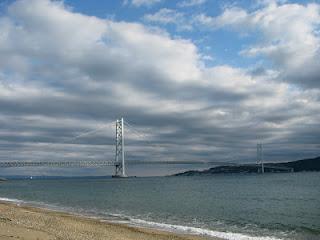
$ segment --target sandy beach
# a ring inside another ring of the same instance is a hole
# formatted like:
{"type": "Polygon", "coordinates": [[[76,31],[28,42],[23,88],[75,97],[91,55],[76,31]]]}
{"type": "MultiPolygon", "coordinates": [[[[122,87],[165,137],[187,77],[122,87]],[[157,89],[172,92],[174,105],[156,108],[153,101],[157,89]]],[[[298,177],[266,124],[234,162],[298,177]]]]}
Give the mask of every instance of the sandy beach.
{"type": "Polygon", "coordinates": [[[204,237],[189,235],[182,235],[151,229],[140,228],[128,226],[124,224],[119,224],[108,222],[101,222],[100,220],[78,216],[66,213],[37,208],[26,206],[21,206],[16,204],[4,202],[0,202],[0,240],[14,239],[31,240],[53,240],[58,239],[65,240],[103,240],[109,239],[116,240],[141,240],[145,239],[152,240],[162,240],[166,239],[183,240],[198,240],[209,239],[204,237]]]}

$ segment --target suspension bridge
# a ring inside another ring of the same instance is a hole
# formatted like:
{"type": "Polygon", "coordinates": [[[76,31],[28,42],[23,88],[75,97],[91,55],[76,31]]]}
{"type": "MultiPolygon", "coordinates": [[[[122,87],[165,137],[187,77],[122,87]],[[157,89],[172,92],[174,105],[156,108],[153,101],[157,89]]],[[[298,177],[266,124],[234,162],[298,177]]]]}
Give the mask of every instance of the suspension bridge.
{"type": "MultiPolygon", "coordinates": [[[[141,137],[146,137],[138,131],[130,124],[126,122],[122,118],[115,121],[115,155],[114,159],[110,160],[90,160],[56,161],[27,160],[21,161],[0,161],[0,168],[34,167],[56,167],[60,168],[75,167],[79,168],[100,167],[106,167],[110,166],[115,168],[113,177],[127,177],[126,170],[125,152],[124,135],[124,130],[125,126],[129,128],[132,132],[141,137]]],[[[257,146],[257,162],[253,164],[246,164],[249,166],[256,166],[259,173],[264,173],[266,168],[283,171],[292,171],[292,169],[282,167],[266,166],[263,161],[262,150],[262,145],[260,142],[257,146]]],[[[238,166],[241,164],[232,162],[200,161],[174,161],[152,161],[152,164],[202,164],[234,166],[238,166]]],[[[78,135],[66,141],[61,142],[63,143],[80,138],[85,137],[96,132],[100,131],[103,127],[98,128],[78,135]]],[[[130,164],[150,164],[150,161],[140,160],[138,161],[130,160],[130,164]]]]}
{"type": "MultiPolygon", "coordinates": [[[[40,160],[36,161],[32,160],[16,161],[0,161],[0,168],[6,168],[29,167],[38,167],[73,168],[107,167],[110,166],[115,168],[114,177],[127,177],[126,170],[125,154],[124,143],[124,131],[125,125],[130,131],[130,132],[139,137],[145,138],[146,136],[126,121],[122,118],[115,121],[115,155],[114,159],[110,160],[90,160],[56,161],[44,161],[40,160]]],[[[209,164],[205,161],[153,161],[140,160],[136,161],[134,160],[130,160],[130,164],[185,164],[183,165],[192,164],[209,164]]],[[[60,144],[67,143],[80,138],[86,137],[99,131],[106,126],[102,126],[95,129],[78,135],[74,137],[64,141],[60,142],[60,144]]],[[[159,144],[158,147],[162,147],[159,144]]],[[[213,165],[213,162],[209,163],[213,165]]]]}
{"type": "MultiPolygon", "coordinates": [[[[27,167],[78,167],[82,168],[93,167],[98,167],[115,166],[115,173],[114,177],[126,177],[125,164],[124,141],[124,122],[123,118],[116,120],[116,131],[115,154],[115,158],[112,160],[102,160],[104,161],[97,160],[59,161],[0,161],[0,168],[6,168],[27,167]]],[[[100,128],[84,133],[72,138],[72,140],[87,136],[96,132],[102,128],[100,128]]]]}

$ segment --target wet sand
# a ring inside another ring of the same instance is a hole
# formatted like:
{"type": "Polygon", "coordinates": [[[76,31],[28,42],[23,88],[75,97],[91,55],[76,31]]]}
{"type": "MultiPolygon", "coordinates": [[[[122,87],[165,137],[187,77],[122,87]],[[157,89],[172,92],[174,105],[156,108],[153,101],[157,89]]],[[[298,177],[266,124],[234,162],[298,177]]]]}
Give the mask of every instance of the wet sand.
{"type": "Polygon", "coordinates": [[[124,224],[118,224],[80,216],[78,216],[67,213],[53,211],[5,202],[0,202],[0,240],[12,240],[16,239],[23,240],[98,240],[150,240],[162,240],[166,239],[179,240],[195,240],[214,239],[191,235],[183,235],[151,229],[140,228],[128,226],[124,224]]]}

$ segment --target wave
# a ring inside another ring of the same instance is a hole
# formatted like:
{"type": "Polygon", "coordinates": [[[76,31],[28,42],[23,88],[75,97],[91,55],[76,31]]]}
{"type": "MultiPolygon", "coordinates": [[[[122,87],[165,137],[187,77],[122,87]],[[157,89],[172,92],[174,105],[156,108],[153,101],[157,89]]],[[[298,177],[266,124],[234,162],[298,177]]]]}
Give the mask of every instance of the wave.
{"type": "Polygon", "coordinates": [[[21,200],[8,198],[4,198],[0,197],[0,201],[7,202],[20,203],[24,202],[21,200]]]}
{"type": "Polygon", "coordinates": [[[260,236],[249,236],[244,234],[229,232],[222,232],[206,229],[194,227],[161,223],[132,218],[131,221],[135,225],[139,226],[155,228],[160,230],[164,230],[172,232],[191,234],[198,235],[221,238],[228,240],[281,240],[283,239],[272,237],[267,237],[269,236],[264,237],[260,236]]]}
{"type": "Polygon", "coordinates": [[[82,209],[77,209],[69,207],[63,207],[50,204],[42,203],[44,202],[25,201],[17,199],[6,198],[0,197],[0,201],[15,203],[19,204],[28,204],[34,207],[39,207],[51,210],[59,211],[66,211],[70,213],[82,216],[98,219],[102,221],[106,221],[118,223],[125,224],[137,227],[150,228],[171,232],[184,234],[201,235],[201,236],[214,237],[229,240],[282,240],[284,239],[267,236],[251,236],[240,233],[229,232],[215,231],[207,229],[202,228],[179,225],[170,224],[150,221],[134,218],[121,214],[103,213],[103,216],[101,216],[101,212],[98,216],[95,211],[89,211],[82,209]]]}

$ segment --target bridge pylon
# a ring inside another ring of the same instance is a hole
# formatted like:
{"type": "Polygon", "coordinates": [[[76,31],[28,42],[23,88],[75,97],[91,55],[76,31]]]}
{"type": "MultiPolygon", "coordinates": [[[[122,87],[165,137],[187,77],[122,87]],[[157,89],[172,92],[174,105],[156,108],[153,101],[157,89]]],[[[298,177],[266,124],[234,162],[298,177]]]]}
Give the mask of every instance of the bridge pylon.
{"type": "Polygon", "coordinates": [[[126,176],[125,167],[124,148],[124,122],[123,118],[116,120],[116,136],[115,163],[115,175],[112,177],[128,177],[126,176]]]}
{"type": "Polygon", "coordinates": [[[260,144],[257,144],[257,161],[258,167],[260,163],[261,165],[261,169],[258,170],[258,171],[260,170],[261,173],[264,173],[264,167],[263,156],[263,152],[262,143],[258,143],[260,144]]]}

